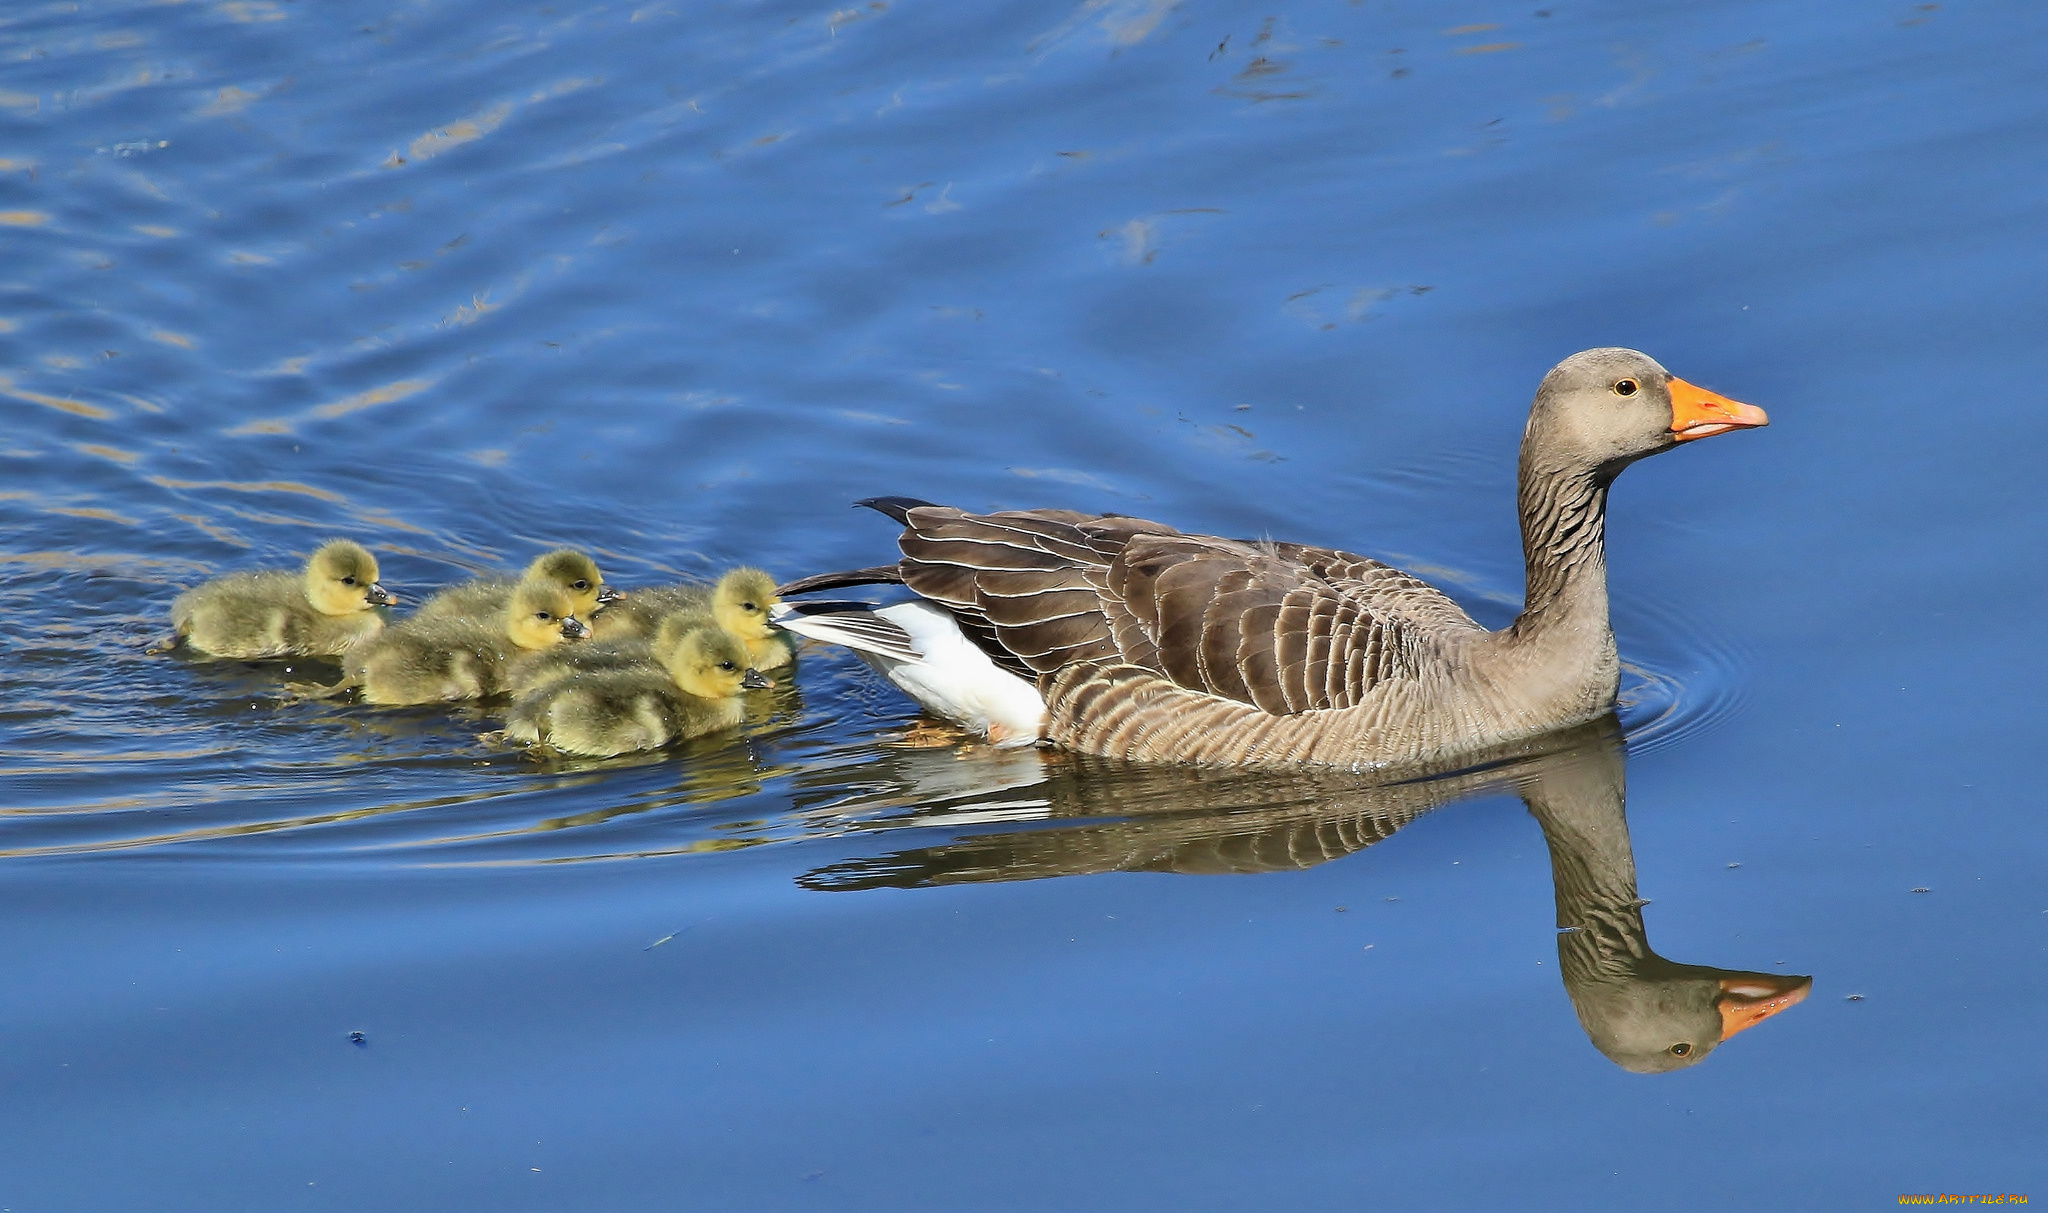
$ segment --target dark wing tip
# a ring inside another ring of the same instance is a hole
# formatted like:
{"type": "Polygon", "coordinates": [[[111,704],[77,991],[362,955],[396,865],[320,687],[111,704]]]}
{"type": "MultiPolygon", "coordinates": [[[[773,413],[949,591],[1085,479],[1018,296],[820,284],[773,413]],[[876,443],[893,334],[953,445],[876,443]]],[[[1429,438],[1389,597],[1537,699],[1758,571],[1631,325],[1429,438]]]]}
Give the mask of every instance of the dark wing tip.
{"type": "Polygon", "coordinates": [[[819,574],[789,582],[778,587],[776,593],[780,597],[854,586],[880,584],[901,584],[903,579],[898,565],[887,565],[860,569],[819,574]]]}
{"type": "Polygon", "coordinates": [[[857,507],[871,508],[883,513],[903,525],[909,525],[908,514],[911,509],[933,506],[933,503],[905,496],[884,496],[858,500],[853,504],[857,507]]]}

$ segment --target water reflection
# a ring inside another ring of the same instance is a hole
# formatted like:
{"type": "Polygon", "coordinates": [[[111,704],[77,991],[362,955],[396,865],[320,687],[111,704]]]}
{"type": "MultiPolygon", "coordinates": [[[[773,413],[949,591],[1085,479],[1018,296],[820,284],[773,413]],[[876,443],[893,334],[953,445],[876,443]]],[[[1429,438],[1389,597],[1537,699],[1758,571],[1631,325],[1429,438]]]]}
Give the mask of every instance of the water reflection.
{"type": "MultiPolygon", "coordinates": [[[[1360,851],[1445,803],[1503,789],[1518,794],[1543,831],[1552,861],[1562,979],[1587,1037],[1608,1058],[1633,1073],[1656,1073],[1695,1065],[1731,1036],[1804,999],[1811,978],[1677,963],[1661,957],[1649,945],[1625,814],[1625,759],[1617,723],[1611,718],[1492,755],[1486,765],[1431,779],[1368,787],[1325,773],[1280,774],[1134,767],[1072,755],[897,752],[873,763],[865,791],[812,810],[840,814],[865,829],[1028,821],[1051,823],[830,864],[799,878],[807,888],[835,891],[1017,880],[1120,871],[1225,874],[1302,869],[1360,851]]],[[[850,772],[833,773],[843,790],[850,772]]]]}

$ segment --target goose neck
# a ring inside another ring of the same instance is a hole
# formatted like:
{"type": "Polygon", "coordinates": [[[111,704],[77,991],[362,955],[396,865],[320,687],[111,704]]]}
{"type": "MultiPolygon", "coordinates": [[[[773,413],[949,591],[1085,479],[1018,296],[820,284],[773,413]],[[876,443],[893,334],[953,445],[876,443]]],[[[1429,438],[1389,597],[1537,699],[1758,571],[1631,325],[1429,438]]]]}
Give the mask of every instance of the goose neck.
{"type": "Polygon", "coordinates": [[[1608,610],[1604,537],[1606,504],[1612,476],[1597,469],[1550,465],[1525,450],[1520,476],[1519,504],[1526,572],[1525,609],[1515,628],[1521,632],[1541,631],[1562,624],[1576,628],[1595,623],[1604,632],[1608,610]]]}

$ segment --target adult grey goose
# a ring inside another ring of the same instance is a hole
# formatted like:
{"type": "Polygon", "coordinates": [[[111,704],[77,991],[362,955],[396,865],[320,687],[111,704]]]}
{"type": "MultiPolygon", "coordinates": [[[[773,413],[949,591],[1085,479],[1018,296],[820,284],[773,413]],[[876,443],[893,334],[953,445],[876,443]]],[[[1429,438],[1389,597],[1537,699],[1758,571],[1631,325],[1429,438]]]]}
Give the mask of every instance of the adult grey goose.
{"type": "Polygon", "coordinates": [[[899,496],[862,501],[904,525],[897,564],[808,577],[780,588],[785,596],[855,585],[901,583],[919,599],[872,612],[840,603],[783,606],[777,621],[795,633],[846,644],[929,709],[1012,745],[1044,741],[1087,753],[1149,761],[1233,765],[1312,764],[1364,771],[1424,764],[1595,719],[1614,707],[1621,668],[1608,614],[1603,525],[1609,486],[1629,463],[1697,439],[1768,423],[1764,411],[1681,381],[1640,351],[1603,347],[1567,357],[1543,378],[1530,413],[1519,457],[1519,506],[1527,580],[1525,608],[1509,627],[1490,632],[1428,583],[1367,557],[1323,547],[1195,535],[1139,518],[1044,509],[976,515],[899,496]]]}

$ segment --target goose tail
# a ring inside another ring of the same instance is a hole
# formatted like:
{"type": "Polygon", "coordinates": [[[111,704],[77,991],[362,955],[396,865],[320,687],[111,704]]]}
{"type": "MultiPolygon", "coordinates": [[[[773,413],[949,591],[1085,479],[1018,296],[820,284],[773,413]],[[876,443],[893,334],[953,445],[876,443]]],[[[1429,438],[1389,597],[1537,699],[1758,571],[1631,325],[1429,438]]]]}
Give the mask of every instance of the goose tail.
{"type": "Polygon", "coordinates": [[[909,526],[908,512],[913,509],[932,506],[933,503],[905,496],[881,496],[855,501],[854,506],[871,508],[888,516],[904,526],[909,526]]]}
{"type": "Polygon", "coordinates": [[[915,662],[924,657],[903,627],[877,614],[865,603],[837,602],[784,603],[777,604],[771,611],[771,619],[778,626],[797,635],[849,648],[858,653],[871,654],[894,661],[915,662]]]}

